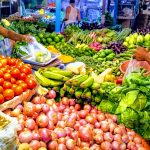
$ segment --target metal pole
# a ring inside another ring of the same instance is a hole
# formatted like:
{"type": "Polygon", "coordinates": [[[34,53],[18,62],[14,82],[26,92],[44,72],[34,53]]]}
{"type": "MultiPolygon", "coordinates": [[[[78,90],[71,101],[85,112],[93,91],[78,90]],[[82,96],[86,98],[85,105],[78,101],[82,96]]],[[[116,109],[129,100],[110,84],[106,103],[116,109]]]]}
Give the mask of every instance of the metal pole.
{"type": "Polygon", "coordinates": [[[106,4],[106,0],[103,0],[102,10],[102,14],[101,23],[104,24],[105,22],[105,14],[106,4]]]}
{"type": "Polygon", "coordinates": [[[61,18],[60,14],[61,12],[61,0],[56,0],[56,14],[55,27],[55,32],[59,33],[60,31],[60,27],[61,21],[60,17],[61,18]]]}

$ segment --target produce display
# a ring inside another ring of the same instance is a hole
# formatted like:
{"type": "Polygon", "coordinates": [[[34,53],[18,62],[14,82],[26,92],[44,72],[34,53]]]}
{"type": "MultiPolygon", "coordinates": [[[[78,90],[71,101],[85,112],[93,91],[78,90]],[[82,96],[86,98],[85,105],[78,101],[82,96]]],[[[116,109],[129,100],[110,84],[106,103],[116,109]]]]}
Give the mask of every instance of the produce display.
{"type": "MultiPolygon", "coordinates": [[[[135,60],[135,51],[142,50],[150,51],[150,33],[149,27],[133,31],[129,28],[122,29],[118,26],[112,27],[112,18],[107,12],[105,24],[109,28],[105,28],[98,23],[88,23],[83,21],[78,25],[67,26],[63,33],[50,32],[51,24],[47,25],[35,18],[34,22],[26,17],[27,20],[20,19],[13,21],[9,21],[3,18],[0,24],[1,25],[9,30],[12,30],[20,34],[28,34],[34,37],[33,42],[28,43],[21,40],[14,42],[10,57],[0,56],[0,109],[7,116],[15,120],[17,124],[10,126],[14,127],[12,137],[7,134],[0,134],[0,139],[4,135],[12,139],[11,145],[13,145],[13,150],[16,145],[18,150],[112,150],[149,150],[150,132],[150,65],[148,62],[135,60]],[[30,64],[25,64],[26,59],[32,64],[32,58],[36,64],[43,63],[42,67],[33,65],[34,71],[30,64]],[[22,96],[29,91],[34,91],[34,95],[27,96],[22,96]],[[48,62],[56,53],[58,58],[52,62],[48,62]],[[62,64],[54,65],[57,60],[62,64]],[[7,106],[9,102],[11,107],[7,106]],[[25,101],[21,98],[25,97],[25,101]],[[20,57],[24,62],[19,59],[20,57]]],[[[1,132],[8,127],[10,122],[0,115],[0,126],[1,132]]],[[[5,45],[4,40],[5,35],[0,36],[0,44],[1,48],[5,45]]],[[[44,8],[38,11],[40,16],[44,15],[44,8]]],[[[8,150],[9,145],[4,141],[4,145],[8,150]]]]}
{"type": "Polygon", "coordinates": [[[34,89],[37,85],[36,81],[35,80],[31,75],[32,71],[31,66],[27,64],[25,64],[19,59],[12,58],[0,56],[0,90],[1,92],[0,97],[0,104],[4,104],[3,103],[13,99],[15,96],[19,96],[20,95],[25,91],[28,89],[34,89]]]}

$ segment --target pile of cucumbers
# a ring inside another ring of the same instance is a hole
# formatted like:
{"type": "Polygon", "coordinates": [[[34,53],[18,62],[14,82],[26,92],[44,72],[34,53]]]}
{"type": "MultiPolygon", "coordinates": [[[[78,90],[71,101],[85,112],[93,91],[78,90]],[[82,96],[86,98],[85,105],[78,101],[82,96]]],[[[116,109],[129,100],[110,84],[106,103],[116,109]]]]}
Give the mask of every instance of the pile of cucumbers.
{"type": "Polygon", "coordinates": [[[39,70],[35,72],[35,77],[41,86],[52,89],[59,93],[60,95],[60,97],[65,97],[64,96],[77,99],[77,102],[80,103],[90,103],[94,105],[99,104],[100,100],[101,102],[102,97],[101,95],[100,84],[96,81],[94,79],[91,75],[87,74],[73,75],[72,72],[68,71],[60,70],[59,68],[53,67],[48,67],[50,68],[43,69],[39,69],[39,70]]]}

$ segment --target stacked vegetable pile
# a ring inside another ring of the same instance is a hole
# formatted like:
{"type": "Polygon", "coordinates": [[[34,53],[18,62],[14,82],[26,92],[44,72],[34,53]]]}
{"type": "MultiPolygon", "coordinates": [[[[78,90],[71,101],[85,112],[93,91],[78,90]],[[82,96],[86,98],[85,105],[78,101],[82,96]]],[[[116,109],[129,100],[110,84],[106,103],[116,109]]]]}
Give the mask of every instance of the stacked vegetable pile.
{"type": "Polygon", "coordinates": [[[109,86],[103,87],[101,86],[100,90],[103,94],[102,99],[106,100],[102,100],[98,107],[98,108],[104,112],[107,112],[112,113],[117,115],[119,119],[118,121],[123,124],[127,127],[134,129],[136,131],[146,139],[150,139],[150,123],[149,125],[150,119],[150,104],[149,106],[150,101],[149,97],[150,85],[150,76],[145,77],[139,73],[131,73],[125,78],[122,86],[118,86],[114,88],[109,86]]]}
{"type": "MultiPolygon", "coordinates": [[[[66,97],[62,98],[61,102],[56,103],[54,99],[46,99],[38,96],[33,98],[32,102],[27,102],[23,104],[25,105],[20,105],[15,109],[11,112],[7,111],[11,116],[17,117],[19,124],[18,132],[19,142],[22,143],[19,148],[23,147],[28,146],[34,150],[44,149],[54,150],[58,149],[59,150],[66,149],[70,150],[89,149],[100,149],[104,150],[113,149],[119,149],[123,150],[128,149],[145,149],[145,150],[149,148],[141,137],[140,137],[133,131],[126,128],[123,124],[117,125],[117,119],[115,115],[106,114],[99,111],[96,108],[89,105],[85,105],[82,110],[80,105],[75,103],[75,99],[69,99],[66,97]],[[27,143],[29,144],[22,144],[27,143]]],[[[56,95],[50,91],[49,98],[55,98],[56,95]]]]}
{"type": "Polygon", "coordinates": [[[0,104],[1,104],[12,99],[16,96],[20,95],[25,91],[28,89],[33,89],[35,88],[37,84],[35,80],[31,75],[32,71],[31,66],[27,64],[24,64],[20,59],[16,59],[2,56],[0,56],[0,104]]]}

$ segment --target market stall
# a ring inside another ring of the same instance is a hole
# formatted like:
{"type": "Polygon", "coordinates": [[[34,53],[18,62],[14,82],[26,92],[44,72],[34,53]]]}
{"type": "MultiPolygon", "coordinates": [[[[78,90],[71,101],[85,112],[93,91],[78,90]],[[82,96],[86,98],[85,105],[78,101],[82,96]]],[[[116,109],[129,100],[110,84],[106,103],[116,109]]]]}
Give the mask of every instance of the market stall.
{"type": "MultiPolygon", "coordinates": [[[[23,17],[17,17],[11,16],[7,19],[2,19],[0,23],[0,105],[0,149],[5,150],[10,150],[14,149],[23,150],[116,150],[150,150],[150,82],[150,56],[149,52],[150,48],[150,27],[135,30],[134,32],[131,28],[105,27],[99,22],[83,23],[79,26],[75,25],[67,26],[63,33],[47,32],[47,23],[39,20],[45,15],[46,9],[39,9],[35,15],[36,17],[31,16],[23,17]]],[[[105,15],[109,18],[109,14],[105,15]]]]}

